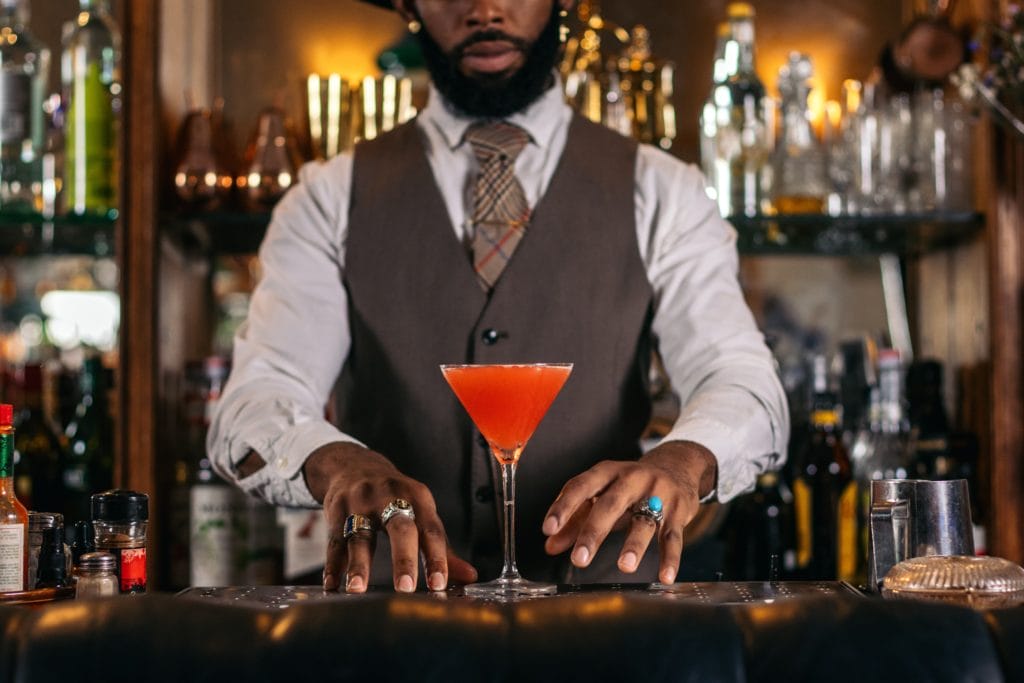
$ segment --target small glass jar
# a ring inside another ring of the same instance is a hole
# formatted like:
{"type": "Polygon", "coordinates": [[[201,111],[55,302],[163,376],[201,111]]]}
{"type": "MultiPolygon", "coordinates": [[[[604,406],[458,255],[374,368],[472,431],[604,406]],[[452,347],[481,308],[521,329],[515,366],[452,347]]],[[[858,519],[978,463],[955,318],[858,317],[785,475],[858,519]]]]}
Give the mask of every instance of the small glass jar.
{"type": "Polygon", "coordinates": [[[94,552],[81,555],[78,567],[78,577],[76,585],[76,599],[112,596],[119,594],[119,581],[116,573],[117,561],[114,555],[104,552],[94,552]]]}
{"type": "Polygon", "coordinates": [[[115,557],[120,593],[145,593],[147,581],[146,568],[146,538],[148,518],[148,495],[132,491],[111,490],[91,496],[91,509],[95,534],[94,544],[97,551],[109,553],[115,557]]]}
{"type": "Polygon", "coordinates": [[[63,516],[59,513],[30,511],[29,516],[29,523],[28,527],[29,537],[29,551],[27,588],[32,589],[36,587],[38,576],[39,557],[43,541],[44,530],[58,528],[63,526],[63,516]]]}

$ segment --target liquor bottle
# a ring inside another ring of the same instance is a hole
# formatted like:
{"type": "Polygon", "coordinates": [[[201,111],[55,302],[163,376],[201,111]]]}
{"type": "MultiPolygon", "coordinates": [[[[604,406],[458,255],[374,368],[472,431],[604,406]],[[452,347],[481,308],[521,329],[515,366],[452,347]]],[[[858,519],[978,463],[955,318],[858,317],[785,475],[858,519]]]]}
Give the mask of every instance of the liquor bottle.
{"type": "Polygon", "coordinates": [[[873,430],[873,438],[869,451],[863,459],[859,459],[855,476],[863,482],[882,479],[903,479],[908,477],[910,466],[907,449],[908,427],[904,414],[901,361],[899,351],[892,349],[880,349],[878,357],[879,405],[877,426],[873,430]]]}
{"type": "Polygon", "coordinates": [[[907,371],[906,384],[910,430],[908,446],[908,452],[911,458],[911,468],[916,478],[929,479],[944,479],[952,477],[958,468],[951,456],[949,438],[950,429],[943,398],[943,367],[938,361],[928,360],[911,363],[907,371]]]}
{"type": "Polygon", "coordinates": [[[14,488],[14,449],[15,431],[13,424],[13,406],[9,404],[0,404],[0,592],[23,591],[26,586],[28,559],[28,513],[25,507],[17,498],[14,488]]]}
{"type": "Polygon", "coordinates": [[[778,86],[782,101],[782,115],[780,136],[772,158],[773,176],[773,204],[776,211],[783,214],[802,213],[821,213],[828,190],[826,183],[826,168],[824,150],[813,129],[808,101],[811,89],[810,80],[814,72],[809,57],[797,52],[791,52],[786,64],[780,69],[778,86]]]}
{"type": "Polygon", "coordinates": [[[755,52],[754,9],[749,3],[731,3],[728,8],[728,15],[731,37],[726,46],[726,62],[730,61],[734,50],[736,57],[736,69],[727,79],[725,89],[716,89],[715,104],[719,109],[716,145],[718,159],[715,163],[723,169],[721,174],[716,173],[720,211],[724,215],[755,215],[761,213],[763,197],[763,173],[770,148],[769,134],[765,119],[765,88],[755,70],[755,52]]]}
{"type": "MultiPolygon", "coordinates": [[[[723,22],[718,25],[716,46],[714,55],[711,88],[708,96],[702,108],[700,119],[700,142],[701,164],[705,177],[707,195],[717,202],[720,186],[718,178],[719,168],[719,156],[717,148],[717,141],[719,109],[716,105],[716,95],[722,87],[723,97],[727,94],[726,82],[735,70],[737,59],[737,51],[733,42],[730,52],[732,59],[727,61],[726,51],[730,44],[731,30],[729,22],[723,22]]],[[[721,125],[728,125],[727,118],[721,125]]]]}
{"type": "Polygon", "coordinates": [[[727,556],[730,576],[736,580],[774,580],[792,578],[796,569],[795,525],[792,493],[781,476],[775,472],[765,472],[758,477],[755,491],[737,500],[728,520],[729,538],[727,556]]]}
{"type": "Polygon", "coordinates": [[[73,418],[66,431],[67,444],[62,465],[62,477],[64,501],[63,512],[68,523],[90,519],[90,496],[95,492],[104,491],[112,487],[113,473],[112,444],[112,425],[107,407],[106,374],[99,357],[91,357],[84,362],[79,378],[81,396],[73,418]]]}
{"type": "Polygon", "coordinates": [[[0,208],[5,210],[26,211],[39,211],[42,187],[41,160],[44,138],[43,104],[49,67],[50,51],[28,30],[29,12],[28,0],[0,0],[0,87],[0,208]]]}
{"type": "Polygon", "coordinates": [[[80,10],[72,29],[64,38],[62,65],[63,94],[67,108],[66,113],[64,187],[67,210],[75,214],[116,216],[119,204],[119,116],[121,108],[122,86],[120,69],[121,45],[120,30],[109,12],[109,0],[79,0],[80,10]]]}
{"type": "Polygon", "coordinates": [[[213,413],[220,398],[229,370],[227,361],[219,357],[211,357],[201,362],[190,363],[187,372],[188,387],[185,398],[186,436],[185,441],[193,456],[188,488],[189,532],[189,586],[255,585],[279,583],[283,575],[283,535],[277,524],[275,508],[244,494],[241,490],[221,479],[214,470],[205,449],[205,438],[213,413]]]}
{"type": "Polygon", "coordinates": [[[810,436],[799,459],[793,489],[797,534],[797,569],[804,578],[816,580],[856,580],[860,561],[857,503],[857,491],[846,449],[842,441],[837,396],[829,390],[826,358],[818,355],[814,360],[814,396],[812,404],[810,436]]]}
{"type": "Polygon", "coordinates": [[[28,492],[21,488],[19,494],[23,500],[30,500],[32,509],[40,511],[58,511],[62,503],[61,472],[61,441],[46,418],[43,406],[43,369],[40,364],[29,363],[19,370],[20,378],[22,409],[18,412],[15,423],[16,429],[15,444],[19,459],[21,473],[26,473],[29,484],[28,492]],[[30,499],[23,497],[22,491],[30,495],[30,499]]]}

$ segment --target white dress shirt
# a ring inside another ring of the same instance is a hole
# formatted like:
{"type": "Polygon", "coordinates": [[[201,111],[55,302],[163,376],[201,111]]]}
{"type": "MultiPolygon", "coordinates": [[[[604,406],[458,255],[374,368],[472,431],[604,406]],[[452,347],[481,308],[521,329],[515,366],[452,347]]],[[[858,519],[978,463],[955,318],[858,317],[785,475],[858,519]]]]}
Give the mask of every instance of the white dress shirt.
{"type": "MultiPolygon", "coordinates": [[[[351,340],[343,279],[353,156],[347,152],[327,162],[307,164],[300,173],[300,182],[278,203],[259,253],[263,275],[253,294],[249,315],[235,337],[232,373],[214,417],[206,444],[218,473],[274,504],[305,507],[318,505],[305,483],[301,468],[311,452],[330,442],[356,442],[325,419],[325,407],[350,348],[351,340]],[[268,465],[239,481],[235,466],[252,449],[261,455],[268,465]]],[[[705,193],[701,172],[652,146],[640,145],[636,167],[635,198],[637,241],[654,295],[653,333],[674,389],[681,398],[682,412],[665,440],[690,440],[706,446],[718,461],[717,497],[724,501],[753,488],[757,474],[782,461],[788,439],[789,421],[785,397],[771,356],[743,298],[737,278],[738,266],[735,233],[705,193]]],[[[453,113],[434,89],[417,122],[425,138],[426,154],[458,240],[467,241],[477,161],[463,135],[472,120],[453,113]]],[[[515,171],[533,208],[549,184],[565,145],[572,112],[558,82],[525,111],[506,119],[528,131],[531,139],[516,161],[515,171]]]]}

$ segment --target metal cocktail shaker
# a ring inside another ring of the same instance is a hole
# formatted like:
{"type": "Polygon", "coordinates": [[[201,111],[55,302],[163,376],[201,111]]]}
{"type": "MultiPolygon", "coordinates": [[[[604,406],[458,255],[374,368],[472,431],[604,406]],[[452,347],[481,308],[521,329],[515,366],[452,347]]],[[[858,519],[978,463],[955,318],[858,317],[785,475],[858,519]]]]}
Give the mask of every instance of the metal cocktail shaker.
{"type": "Polygon", "coordinates": [[[888,571],[899,562],[914,557],[931,556],[974,555],[974,549],[968,487],[966,479],[943,481],[909,480],[881,480],[871,482],[871,495],[868,559],[869,585],[876,592],[888,571]]]}

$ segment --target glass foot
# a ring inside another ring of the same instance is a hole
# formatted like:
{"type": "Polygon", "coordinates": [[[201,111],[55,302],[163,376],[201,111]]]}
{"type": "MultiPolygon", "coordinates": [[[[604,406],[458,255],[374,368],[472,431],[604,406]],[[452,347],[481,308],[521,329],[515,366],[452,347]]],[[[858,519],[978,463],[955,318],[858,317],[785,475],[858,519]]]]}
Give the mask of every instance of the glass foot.
{"type": "Polygon", "coordinates": [[[527,596],[554,595],[557,591],[556,584],[529,581],[519,577],[513,578],[501,578],[486,582],[464,585],[464,595],[475,597],[508,598],[527,596]]]}

